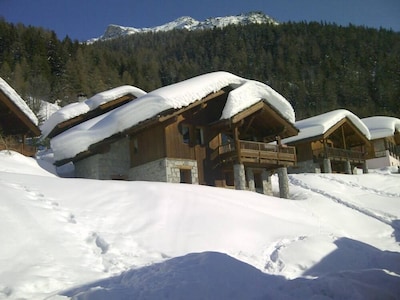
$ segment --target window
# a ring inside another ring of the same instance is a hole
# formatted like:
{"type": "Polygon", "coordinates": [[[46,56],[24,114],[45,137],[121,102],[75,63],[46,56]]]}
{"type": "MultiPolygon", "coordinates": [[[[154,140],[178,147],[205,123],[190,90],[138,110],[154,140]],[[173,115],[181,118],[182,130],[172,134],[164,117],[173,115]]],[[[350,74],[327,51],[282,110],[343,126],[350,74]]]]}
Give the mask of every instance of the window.
{"type": "Polygon", "coordinates": [[[196,137],[196,144],[200,145],[204,145],[204,133],[203,128],[200,127],[196,127],[195,131],[196,137]]]}
{"type": "Polygon", "coordinates": [[[182,131],[183,143],[188,144],[189,144],[190,140],[190,129],[188,125],[182,125],[182,131]]]}

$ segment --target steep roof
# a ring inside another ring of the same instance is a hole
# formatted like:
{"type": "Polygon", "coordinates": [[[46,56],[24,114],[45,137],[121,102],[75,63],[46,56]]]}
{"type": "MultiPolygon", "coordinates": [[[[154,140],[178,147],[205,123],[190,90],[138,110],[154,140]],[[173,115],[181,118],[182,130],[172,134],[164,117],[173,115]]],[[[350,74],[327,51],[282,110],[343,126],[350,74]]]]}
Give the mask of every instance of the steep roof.
{"type": "Polygon", "coordinates": [[[298,121],[295,123],[295,127],[299,129],[299,134],[296,136],[290,137],[282,140],[283,143],[290,143],[308,139],[315,138],[322,136],[326,133],[340,121],[346,118],[351,121],[356,128],[368,139],[372,138],[366,125],[354,114],[347,110],[343,109],[339,109],[298,121]]]}
{"type": "Polygon", "coordinates": [[[51,115],[41,126],[42,138],[48,137],[52,137],[78,124],[95,117],[137,98],[146,94],[144,91],[136,87],[125,85],[96,94],[92,97],[81,102],[72,103],[63,107],[51,115]]]}
{"type": "Polygon", "coordinates": [[[4,79],[0,78],[0,125],[6,133],[13,134],[26,134],[30,132],[36,136],[40,135],[40,131],[38,127],[38,119],[26,103],[18,94],[4,79]]]}
{"type": "Polygon", "coordinates": [[[262,100],[279,112],[292,125],[295,121],[294,110],[288,101],[270,87],[260,82],[242,78],[227,72],[214,72],[195,77],[181,82],[160,88],[147,94],[108,113],[83,123],[51,139],[51,145],[54,151],[56,161],[72,158],[79,153],[87,150],[89,146],[155,117],[167,111],[180,109],[204,98],[226,87],[233,89],[229,93],[226,104],[221,115],[221,119],[228,119],[249,107],[262,100]]]}
{"type": "Polygon", "coordinates": [[[392,136],[397,132],[399,132],[400,134],[400,119],[392,117],[384,116],[372,116],[374,117],[370,117],[361,119],[362,122],[367,126],[369,130],[371,135],[371,139],[375,139],[387,137],[392,136]]]}

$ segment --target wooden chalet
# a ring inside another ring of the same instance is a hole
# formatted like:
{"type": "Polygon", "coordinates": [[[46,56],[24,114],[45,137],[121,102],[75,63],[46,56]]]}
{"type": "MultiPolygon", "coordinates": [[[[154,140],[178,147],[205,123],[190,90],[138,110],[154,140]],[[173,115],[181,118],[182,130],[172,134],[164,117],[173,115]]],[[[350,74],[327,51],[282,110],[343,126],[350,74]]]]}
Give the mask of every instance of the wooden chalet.
{"type": "MultiPolygon", "coordinates": [[[[282,145],[280,140],[297,134],[298,130],[293,125],[268,99],[260,98],[228,118],[221,118],[230,94],[235,88],[227,83],[220,88],[180,108],[172,108],[161,111],[154,116],[136,124],[119,133],[93,144],[86,150],[69,159],[60,160],[57,164],[63,164],[69,161],[74,161],[77,176],[88,178],[142,180],[192,183],[223,187],[229,187],[271,193],[271,190],[267,191],[271,173],[275,170],[296,164],[296,153],[294,147],[282,145]],[[104,166],[109,163],[113,166],[104,166]]],[[[137,105],[141,102],[152,106],[150,102],[155,96],[151,93],[136,100],[137,105]]],[[[154,93],[158,96],[164,91],[162,87],[154,93]]],[[[218,76],[227,76],[222,71],[218,76]]],[[[172,90],[168,86],[165,90],[172,90]]],[[[176,94],[180,97],[179,90],[176,94]]],[[[188,90],[182,90],[182,94],[188,90]]],[[[183,87],[179,84],[178,89],[183,87]]]]}
{"type": "Polygon", "coordinates": [[[373,146],[373,154],[367,161],[368,168],[375,169],[375,168],[392,167],[390,166],[400,167],[400,119],[386,116],[375,116],[362,119],[363,123],[368,127],[371,135],[371,142],[373,146]]]}
{"type": "Polygon", "coordinates": [[[13,150],[27,156],[34,156],[36,153],[36,146],[28,144],[28,139],[34,137],[40,136],[40,130],[37,125],[38,121],[36,117],[21,97],[0,77],[0,150],[13,150]]]}
{"type": "Polygon", "coordinates": [[[321,172],[330,173],[334,172],[351,174],[354,167],[361,168],[367,173],[366,160],[371,153],[372,149],[369,139],[369,131],[361,121],[353,114],[345,110],[337,110],[296,122],[295,126],[300,129],[299,135],[296,137],[285,139],[284,142],[291,146],[295,146],[297,151],[297,164],[296,168],[291,168],[289,172],[321,172]]]}

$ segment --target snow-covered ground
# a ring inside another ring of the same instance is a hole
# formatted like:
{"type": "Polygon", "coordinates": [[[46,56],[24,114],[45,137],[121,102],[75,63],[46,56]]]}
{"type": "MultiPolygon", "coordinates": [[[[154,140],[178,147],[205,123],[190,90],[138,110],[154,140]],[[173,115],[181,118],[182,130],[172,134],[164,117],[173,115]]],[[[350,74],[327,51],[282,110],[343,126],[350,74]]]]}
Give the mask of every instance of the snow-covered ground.
{"type": "MultiPolygon", "coordinates": [[[[393,170],[376,170],[366,175],[304,174],[290,175],[290,200],[266,196],[255,193],[194,185],[140,182],[103,181],[57,177],[47,159],[34,159],[3,151],[0,156],[0,299],[241,299],[400,299],[400,175],[393,170]]],[[[276,177],[272,185],[277,193],[276,177]]]]}

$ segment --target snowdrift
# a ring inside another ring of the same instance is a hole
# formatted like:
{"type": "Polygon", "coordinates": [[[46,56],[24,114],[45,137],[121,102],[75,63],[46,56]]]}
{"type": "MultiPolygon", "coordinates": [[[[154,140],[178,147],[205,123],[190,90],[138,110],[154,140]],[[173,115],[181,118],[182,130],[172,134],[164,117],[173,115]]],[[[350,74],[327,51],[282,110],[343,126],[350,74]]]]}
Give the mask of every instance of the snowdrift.
{"type": "MultiPolygon", "coordinates": [[[[263,299],[399,299],[400,292],[400,175],[388,169],[362,175],[316,174],[302,174],[290,175],[290,200],[248,192],[194,185],[145,182],[127,182],[61,178],[55,175],[46,155],[32,160],[16,153],[3,151],[0,155],[0,236],[3,245],[0,249],[0,299],[11,299],[263,299]]],[[[273,178],[274,191],[278,194],[277,179],[273,178]]]]}

